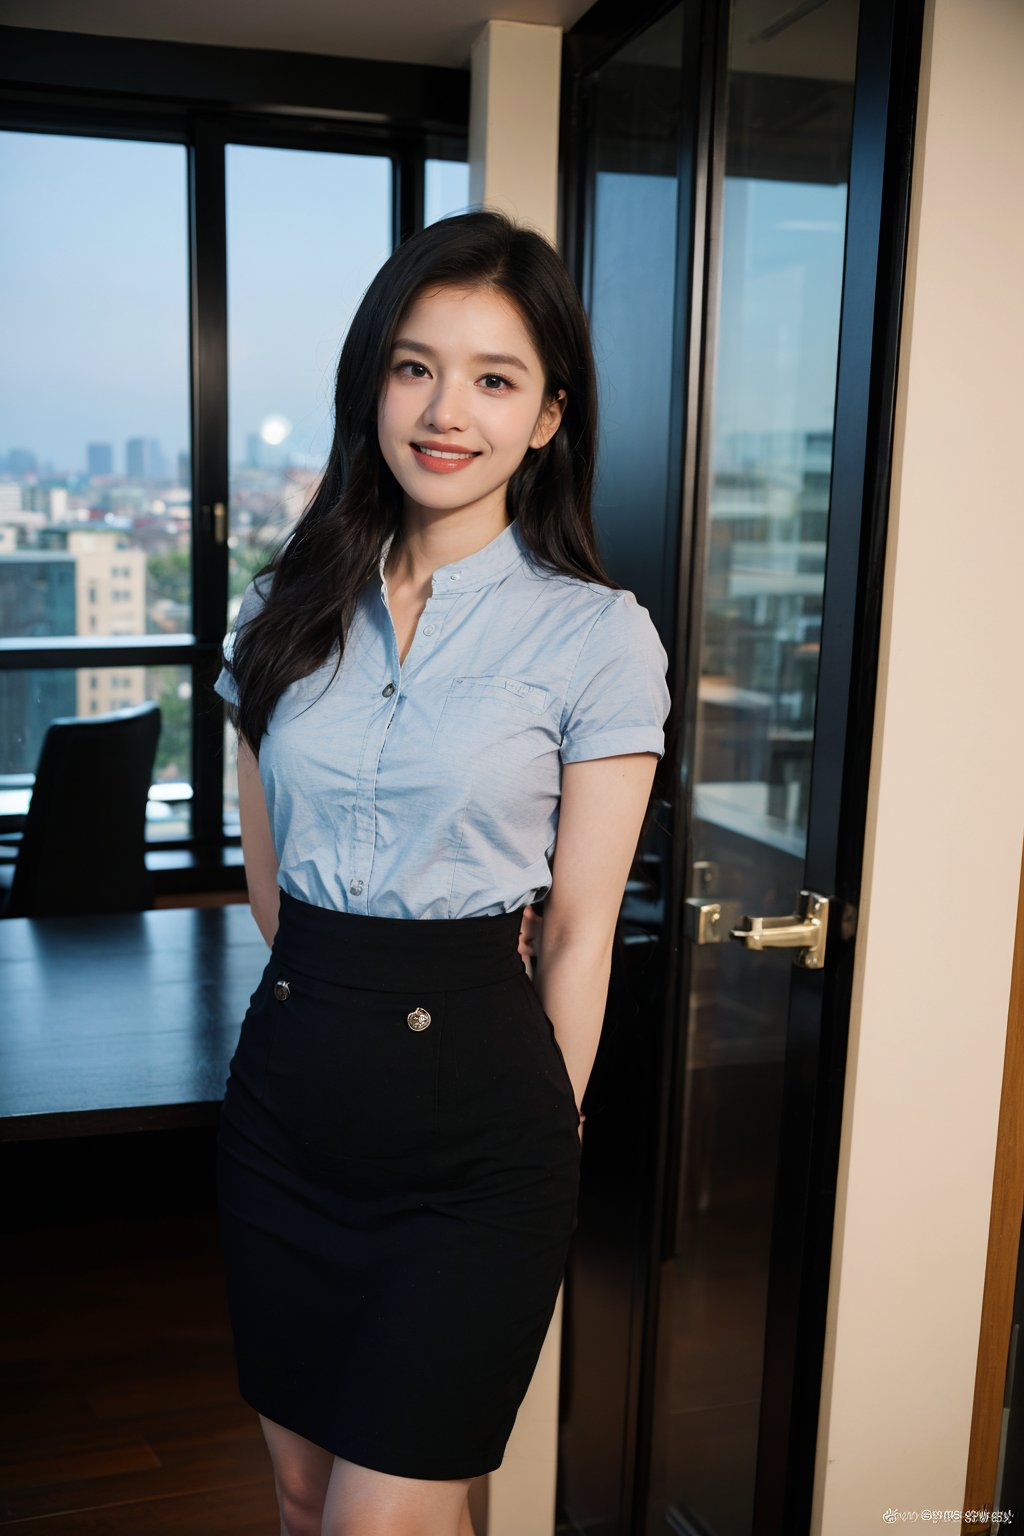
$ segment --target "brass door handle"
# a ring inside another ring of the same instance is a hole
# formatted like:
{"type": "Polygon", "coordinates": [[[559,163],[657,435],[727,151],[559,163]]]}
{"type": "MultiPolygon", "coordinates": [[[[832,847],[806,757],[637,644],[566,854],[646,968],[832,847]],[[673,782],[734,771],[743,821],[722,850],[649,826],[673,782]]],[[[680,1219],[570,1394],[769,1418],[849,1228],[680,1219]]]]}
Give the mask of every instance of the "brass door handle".
{"type": "Polygon", "coordinates": [[[765,916],[745,917],[741,920],[748,926],[730,929],[730,937],[750,949],[795,948],[794,962],[806,968],[820,968],[823,963],[827,933],[829,898],[814,892],[802,890],[798,894],[797,910],[794,914],[779,917],[765,916]]]}

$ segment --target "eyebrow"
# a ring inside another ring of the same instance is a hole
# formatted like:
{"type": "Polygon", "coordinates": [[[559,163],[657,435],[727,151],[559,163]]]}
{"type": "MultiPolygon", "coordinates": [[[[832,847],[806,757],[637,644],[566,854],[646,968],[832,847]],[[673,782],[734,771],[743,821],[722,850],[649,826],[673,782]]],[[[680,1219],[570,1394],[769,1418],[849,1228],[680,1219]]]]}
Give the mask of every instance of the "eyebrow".
{"type": "MultiPolygon", "coordinates": [[[[530,370],[523,361],[513,354],[477,354],[472,360],[472,362],[515,367],[526,373],[530,370]]],[[[397,338],[393,344],[393,351],[401,349],[415,351],[431,357],[437,356],[434,350],[428,345],[409,338],[397,338]]]]}

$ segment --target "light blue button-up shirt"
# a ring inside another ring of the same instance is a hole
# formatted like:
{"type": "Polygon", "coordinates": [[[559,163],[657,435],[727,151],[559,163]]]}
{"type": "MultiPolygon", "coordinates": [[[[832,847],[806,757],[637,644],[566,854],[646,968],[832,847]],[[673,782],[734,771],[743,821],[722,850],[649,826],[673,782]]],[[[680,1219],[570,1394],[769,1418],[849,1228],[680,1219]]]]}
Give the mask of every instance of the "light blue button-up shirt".
{"type": "MultiPolygon", "coordinates": [[[[649,613],[631,593],[535,568],[514,520],[478,552],[434,571],[430,592],[402,666],[383,573],[390,539],[382,546],[378,583],[367,583],[349,630],[339,671],[330,683],[338,648],[318,670],[286,688],[277,702],[258,753],[281,888],[307,903],[366,915],[436,919],[498,914],[542,898],[550,887],[564,763],[634,752],[662,754],[670,697],[666,682],[668,658],[649,613]]],[[[229,662],[234,635],[264,601],[255,579],[246,589],[225,652],[229,662]]],[[[234,679],[226,665],[213,685],[224,698],[238,702],[234,679]]]]}

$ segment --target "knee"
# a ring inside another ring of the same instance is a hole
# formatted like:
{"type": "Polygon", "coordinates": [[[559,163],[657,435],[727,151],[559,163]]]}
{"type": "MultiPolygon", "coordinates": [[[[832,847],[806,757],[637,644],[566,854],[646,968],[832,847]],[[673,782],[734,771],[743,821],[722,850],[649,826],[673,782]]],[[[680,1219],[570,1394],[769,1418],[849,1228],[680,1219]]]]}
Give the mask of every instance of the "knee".
{"type": "Polygon", "coordinates": [[[281,1520],[281,1536],[322,1536],[323,1495],[299,1488],[278,1488],[278,1501],[281,1520]]]}
{"type": "Polygon", "coordinates": [[[472,1532],[472,1525],[459,1522],[459,1517],[449,1511],[364,1505],[357,1508],[350,1507],[343,1511],[326,1509],[321,1536],[465,1536],[465,1532],[472,1532]]]}
{"type": "Polygon", "coordinates": [[[457,1536],[457,1528],[433,1517],[422,1515],[392,1516],[368,1513],[348,1513],[339,1521],[333,1518],[323,1526],[323,1536],[457,1536]]]}

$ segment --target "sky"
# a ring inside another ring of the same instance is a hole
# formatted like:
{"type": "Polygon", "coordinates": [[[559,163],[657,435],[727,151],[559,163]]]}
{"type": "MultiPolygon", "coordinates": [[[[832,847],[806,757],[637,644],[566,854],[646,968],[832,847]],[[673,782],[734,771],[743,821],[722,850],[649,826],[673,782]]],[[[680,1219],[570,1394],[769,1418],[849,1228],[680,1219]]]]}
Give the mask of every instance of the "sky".
{"type": "MultiPolygon", "coordinates": [[[[0,331],[6,356],[0,384],[0,454],[26,447],[61,470],[83,470],[87,442],[112,442],[115,472],[123,473],[126,438],[156,437],[172,467],[189,442],[186,154],[182,145],[3,131],[0,136],[0,331]]],[[[293,463],[317,469],[329,450],[334,371],[347,323],[366,286],[390,250],[390,166],[386,158],[229,144],[227,152],[230,456],[236,464],[246,455],[247,439],[268,417],[283,416],[290,425],[287,448],[293,463]]],[[[715,403],[716,433],[825,428],[832,422],[846,189],[730,179],[726,186],[722,317],[715,403]]],[[[467,167],[434,165],[428,169],[427,220],[467,206],[467,167]]]]}
{"type": "MultiPolygon", "coordinates": [[[[133,436],[157,437],[172,466],[189,445],[187,157],[182,145],[3,131],[0,138],[0,331],[6,356],[0,384],[0,454],[26,447],[61,469],[84,469],[87,442],[112,442],[115,472],[124,472],[124,441],[133,436]]],[[[270,415],[283,415],[293,425],[289,444],[294,462],[318,468],[329,448],[333,372],[347,324],[365,287],[390,251],[390,165],[386,158],[229,145],[226,156],[228,242],[230,451],[233,462],[245,457],[247,437],[270,415]]],[[[433,218],[465,206],[469,191],[465,165],[431,165],[428,176],[428,213],[433,218]]]]}

